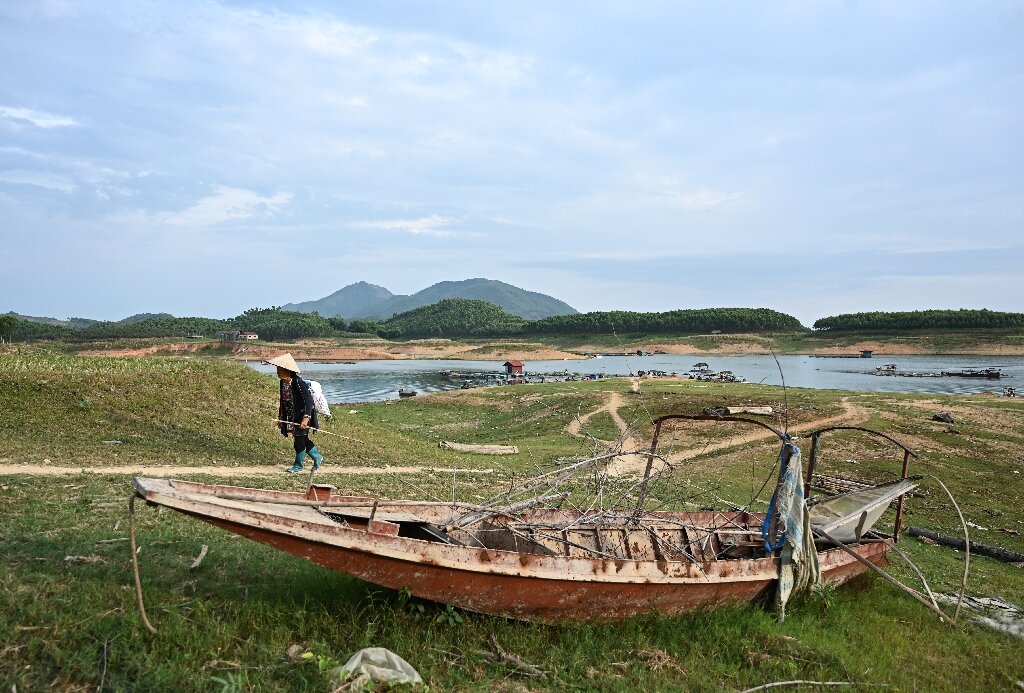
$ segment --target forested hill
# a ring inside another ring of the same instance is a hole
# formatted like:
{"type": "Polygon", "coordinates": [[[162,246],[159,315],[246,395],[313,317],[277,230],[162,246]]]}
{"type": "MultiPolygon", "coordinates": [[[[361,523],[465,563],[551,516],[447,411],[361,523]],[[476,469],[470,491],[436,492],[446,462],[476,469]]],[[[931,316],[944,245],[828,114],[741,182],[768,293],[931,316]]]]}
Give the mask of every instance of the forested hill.
{"type": "Polygon", "coordinates": [[[814,330],[833,332],[904,332],[918,330],[945,330],[958,331],[967,330],[1024,328],[1024,313],[998,312],[985,309],[961,309],[957,310],[931,310],[900,312],[868,312],[836,315],[819,319],[813,324],[814,330]]]}
{"type": "Polygon", "coordinates": [[[361,281],[349,285],[326,297],[316,300],[284,305],[281,310],[308,313],[316,312],[326,317],[332,317],[339,316],[347,318],[361,317],[370,307],[378,305],[397,297],[384,287],[361,281]]]}
{"type": "Polygon", "coordinates": [[[545,294],[525,290],[500,281],[480,278],[461,281],[442,281],[409,296],[396,296],[382,303],[365,310],[358,317],[386,318],[421,307],[435,304],[446,299],[468,299],[489,302],[518,317],[531,320],[560,315],[575,314],[576,310],[564,302],[545,294]]]}
{"type": "Polygon", "coordinates": [[[377,333],[386,338],[441,336],[464,336],[468,337],[506,335],[519,333],[527,321],[502,309],[498,306],[485,301],[468,299],[445,299],[435,304],[418,308],[395,316],[384,322],[377,333]]]}
{"type": "Polygon", "coordinates": [[[467,299],[487,301],[498,306],[507,312],[525,319],[537,319],[555,315],[572,314],[578,312],[566,303],[548,295],[523,289],[500,281],[482,278],[475,278],[461,281],[442,281],[411,295],[394,295],[385,288],[363,282],[352,284],[322,299],[284,305],[282,309],[309,313],[316,312],[326,317],[342,317],[346,319],[386,319],[417,308],[434,304],[446,299],[467,299]]]}

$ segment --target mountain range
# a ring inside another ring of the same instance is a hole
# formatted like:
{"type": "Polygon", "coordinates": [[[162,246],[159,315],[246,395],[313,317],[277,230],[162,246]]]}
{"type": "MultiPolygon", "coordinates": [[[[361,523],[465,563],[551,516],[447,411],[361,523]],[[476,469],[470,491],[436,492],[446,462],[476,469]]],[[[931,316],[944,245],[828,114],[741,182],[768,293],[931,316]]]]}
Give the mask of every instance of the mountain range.
{"type": "Polygon", "coordinates": [[[526,319],[534,320],[552,316],[575,314],[579,312],[562,301],[544,294],[525,290],[503,282],[482,278],[474,278],[461,281],[442,281],[411,295],[395,295],[386,288],[361,281],[347,286],[321,299],[282,305],[281,309],[302,312],[316,312],[325,317],[339,316],[348,319],[383,319],[443,300],[456,298],[482,300],[497,305],[508,312],[526,319]]]}
{"type": "MultiPolygon", "coordinates": [[[[21,315],[11,310],[8,314],[13,316],[19,320],[36,323],[53,325],[73,329],[81,329],[102,321],[87,318],[73,317],[64,320],[48,317],[21,315]]],[[[124,324],[164,318],[174,318],[170,313],[139,313],[114,322],[124,324]]]]}

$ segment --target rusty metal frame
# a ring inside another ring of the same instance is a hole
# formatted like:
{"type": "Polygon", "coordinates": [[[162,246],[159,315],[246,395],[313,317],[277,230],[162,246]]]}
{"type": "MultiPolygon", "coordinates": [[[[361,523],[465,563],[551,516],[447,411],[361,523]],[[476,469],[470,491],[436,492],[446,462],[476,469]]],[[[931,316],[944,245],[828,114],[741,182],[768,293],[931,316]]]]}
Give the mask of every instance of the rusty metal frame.
{"type": "MultiPolygon", "coordinates": [[[[908,479],[910,457],[919,457],[916,453],[904,444],[889,435],[875,430],[857,426],[832,426],[811,432],[811,445],[810,458],[806,475],[804,493],[805,498],[810,498],[811,483],[817,460],[818,448],[820,436],[824,433],[839,430],[847,430],[864,432],[887,440],[903,450],[904,454],[901,475],[901,480],[908,479]]],[[[907,493],[904,493],[898,497],[893,533],[893,542],[898,541],[901,522],[907,493]]]]}
{"type": "Polygon", "coordinates": [[[639,495],[636,507],[638,514],[641,510],[647,494],[648,484],[653,467],[663,423],[673,420],[702,421],[731,422],[747,423],[762,427],[772,432],[783,442],[787,442],[789,438],[788,433],[781,431],[767,423],[749,418],[733,416],[670,414],[654,419],[655,428],[642,483],[639,491],[639,495]]]}

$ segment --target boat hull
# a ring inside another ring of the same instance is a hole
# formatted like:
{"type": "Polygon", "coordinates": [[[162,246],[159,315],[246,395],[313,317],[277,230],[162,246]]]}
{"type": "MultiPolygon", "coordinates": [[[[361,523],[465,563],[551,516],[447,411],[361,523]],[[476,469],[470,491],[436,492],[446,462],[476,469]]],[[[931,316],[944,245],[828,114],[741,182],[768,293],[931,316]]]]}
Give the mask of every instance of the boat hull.
{"type": "MultiPolygon", "coordinates": [[[[564,580],[502,573],[469,571],[421,562],[413,563],[355,549],[313,543],[264,529],[200,517],[214,525],[338,572],[390,589],[406,589],[419,598],[481,613],[539,622],[611,622],[646,614],[678,615],[717,605],[746,603],[770,595],[777,581],[777,568],[774,575],[749,575],[750,579],[685,582],[653,579],[649,582],[615,582],[596,580],[564,580]]],[[[837,586],[866,571],[867,567],[837,550],[823,552],[822,581],[837,586]]],[[[855,548],[858,553],[880,567],[887,565],[887,543],[880,542],[855,548]]],[[[600,561],[606,570],[614,571],[616,561],[600,561]]]]}
{"type": "MultiPolygon", "coordinates": [[[[140,495],[151,503],[169,507],[229,531],[322,566],[386,588],[407,589],[417,597],[481,613],[540,622],[609,622],[645,614],[676,615],[715,605],[745,603],[769,595],[777,583],[780,564],[777,557],[695,561],[609,559],[541,555],[446,544],[397,536],[397,525],[371,520],[362,525],[339,524],[295,511],[289,516],[282,510],[267,511],[273,501],[252,507],[240,502],[210,498],[204,494],[140,488],[140,495]]],[[[818,552],[823,582],[841,584],[866,571],[867,567],[838,548],[818,552]]],[[[874,564],[884,567],[890,540],[854,545],[853,550],[874,564]]],[[[276,496],[299,495],[274,492],[276,496]]]]}

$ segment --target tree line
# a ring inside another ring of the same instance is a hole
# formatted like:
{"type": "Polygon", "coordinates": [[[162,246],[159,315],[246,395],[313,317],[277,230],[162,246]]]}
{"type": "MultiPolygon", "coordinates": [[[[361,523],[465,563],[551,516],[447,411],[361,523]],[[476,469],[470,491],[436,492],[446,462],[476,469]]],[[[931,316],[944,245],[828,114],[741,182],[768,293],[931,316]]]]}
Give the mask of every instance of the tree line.
{"type": "Polygon", "coordinates": [[[896,312],[868,312],[844,314],[822,318],[816,321],[813,326],[814,330],[836,332],[886,332],[891,331],[1001,329],[1024,328],[1024,313],[1001,312],[984,309],[960,309],[958,310],[931,310],[896,312]]]}
{"type": "Polygon", "coordinates": [[[446,299],[395,316],[385,321],[354,320],[283,310],[278,307],[250,309],[235,317],[223,320],[198,317],[161,317],[130,322],[95,322],[76,329],[55,325],[19,320],[12,334],[15,341],[46,339],[74,342],[106,339],[204,336],[215,337],[228,332],[249,331],[258,333],[261,339],[284,340],[313,337],[338,337],[355,333],[374,334],[390,339],[426,337],[487,337],[556,334],[609,334],[613,333],[680,334],[698,334],[716,331],[733,333],[792,332],[805,330],[796,318],[767,309],[727,308],[678,310],[659,313],[642,313],[626,311],[595,312],[528,320],[512,314],[489,302],[469,299],[446,299]]]}
{"type": "Polygon", "coordinates": [[[233,318],[219,319],[196,317],[163,317],[126,322],[97,321],[75,328],[15,318],[11,315],[5,315],[2,327],[9,330],[8,341],[23,341],[46,340],[77,342],[107,339],[176,337],[181,339],[195,334],[212,338],[241,331],[257,332],[263,339],[282,340],[310,337],[330,337],[354,332],[375,333],[378,327],[376,322],[356,320],[349,322],[337,317],[325,318],[316,313],[303,313],[272,307],[267,309],[253,308],[233,318]]]}
{"type": "Polygon", "coordinates": [[[728,333],[797,332],[805,329],[795,317],[769,309],[759,308],[710,308],[706,309],[683,309],[664,312],[642,312],[620,311],[593,312],[550,317],[530,322],[525,328],[525,334],[602,334],[619,333],[670,334],[705,334],[717,331],[728,333]]]}
{"type": "Polygon", "coordinates": [[[483,301],[464,299],[450,299],[395,316],[379,325],[378,334],[386,338],[440,336],[455,337],[614,334],[705,334],[717,331],[731,333],[794,332],[806,330],[796,318],[768,309],[726,308],[677,310],[665,312],[644,313],[625,311],[594,312],[550,317],[537,320],[527,320],[511,314],[492,304],[483,301]]]}
{"type": "MultiPolygon", "coordinates": [[[[795,317],[765,308],[730,308],[684,309],[662,312],[601,311],[528,320],[512,314],[489,302],[469,299],[448,299],[394,316],[386,321],[353,320],[285,310],[278,307],[249,309],[234,318],[160,317],[129,322],[79,321],[77,329],[1,315],[0,336],[5,341],[57,340],[71,342],[126,338],[149,338],[201,336],[212,338],[239,331],[253,331],[265,340],[287,340],[315,337],[339,337],[357,334],[375,334],[387,339],[437,337],[445,338],[609,334],[798,333],[806,330],[795,317]]],[[[1000,329],[1024,328],[1024,314],[963,309],[901,312],[868,312],[833,316],[816,320],[814,330],[833,332],[882,332],[886,331],[1000,329]]]]}

